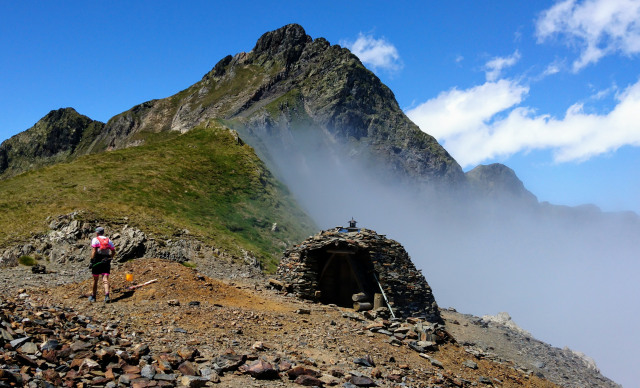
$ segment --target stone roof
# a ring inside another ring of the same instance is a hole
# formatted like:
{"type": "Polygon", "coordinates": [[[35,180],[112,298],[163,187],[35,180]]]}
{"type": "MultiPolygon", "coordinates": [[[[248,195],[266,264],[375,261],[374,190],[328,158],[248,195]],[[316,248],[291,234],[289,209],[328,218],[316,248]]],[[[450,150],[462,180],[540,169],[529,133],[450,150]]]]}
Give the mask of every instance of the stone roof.
{"type": "Polygon", "coordinates": [[[341,294],[362,291],[366,294],[381,293],[388,303],[382,303],[385,308],[390,307],[396,317],[422,317],[433,322],[441,321],[437,305],[431,289],[422,273],[417,269],[401,244],[371,230],[363,228],[353,231],[340,227],[329,229],[310,237],[294,247],[285,251],[278,267],[277,276],[282,282],[289,284],[292,292],[301,298],[346,306],[349,302],[341,294]]]}

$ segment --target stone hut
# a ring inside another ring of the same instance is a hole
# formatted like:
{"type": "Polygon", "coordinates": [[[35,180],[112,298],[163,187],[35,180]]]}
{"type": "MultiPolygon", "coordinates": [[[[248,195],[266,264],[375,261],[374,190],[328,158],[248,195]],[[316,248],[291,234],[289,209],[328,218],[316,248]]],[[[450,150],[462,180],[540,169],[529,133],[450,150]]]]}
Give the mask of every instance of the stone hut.
{"type": "Polygon", "coordinates": [[[348,228],[340,227],[324,231],[310,237],[298,245],[284,252],[277,271],[277,277],[284,283],[289,285],[292,292],[301,298],[344,307],[358,308],[359,303],[365,306],[370,302],[371,308],[382,307],[389,310],[396,317],[422,317],[431,322],[440,322],[441,318],[431,289],[422,273],[416,269],[405,249],[399,243],[371,230],[356,227],[356,223],[352,220],[348,228]]]}

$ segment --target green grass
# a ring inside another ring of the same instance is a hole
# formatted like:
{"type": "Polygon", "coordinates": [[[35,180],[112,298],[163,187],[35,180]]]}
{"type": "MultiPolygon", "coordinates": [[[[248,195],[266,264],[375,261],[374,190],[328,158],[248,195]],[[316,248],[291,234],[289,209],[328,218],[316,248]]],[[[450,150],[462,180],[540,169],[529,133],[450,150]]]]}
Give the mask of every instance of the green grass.
{"type": "Polygon", "coordinates": [[[109,222],[119,222],[126,216],[130,224],[158,236],[171,236],[177,231],[186,229],[209,245],[220,247],[240,256],[241,249],[249,250],[258,256],[267,271],[273,271],[278,257],[283,248],[306,237],[314,228],[312,221],[299,209],[284,186],[274,179],[249,146],[239,145],[229,131],[218,124],[211,122],[208,128],[200,127],[182,135],[173,133],[149,135],[149,141],[143,146],[81,157],[71,163],[59,164],[23,174],[0,182],[0,246],[13,242],[23,241],[33,234],[46,231],[46,218],[82,209],[88,217],[96,217],[109,222]],[[271,232],[272,223],[278,223],[278,232],[271,232]]]}
{"type": "Polygon", "coordinates": [[[31,256],[25,255],[23,256],[22,256],[18,259],[18,263],[22,265],[29,266],[33,266],[37,264],[37,260],[31,256]]]}

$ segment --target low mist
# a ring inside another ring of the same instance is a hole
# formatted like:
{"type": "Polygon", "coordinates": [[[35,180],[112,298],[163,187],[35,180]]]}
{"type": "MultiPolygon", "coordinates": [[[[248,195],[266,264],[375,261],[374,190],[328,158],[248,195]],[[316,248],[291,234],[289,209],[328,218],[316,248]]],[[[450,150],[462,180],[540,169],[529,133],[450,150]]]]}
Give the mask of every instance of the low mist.
{"type": "Polygon", "coordinates": [[[460,312],[479,316],[507,311],[518,325],[539,339],[559,348],[567,346],[595,359],[602,373],[620,383],[629,383],[640,378],[635,365],[636,351],[640,346],[640,337],[636,333],[636,324],[640,319],[640,282],[636,280],[640,267],[637,257],[640,228],[637,215],[605,215],[594,209],[575,210],[570,208],[550,206],[526,206],[518,201],[479,199],[459,193],[439,193],[402,183],[357,150],[343,148],[326,133],[317,135],[317,130],[270,137],[263,134],[258,150],[322,230],[343,225],[354,216],[359,226],[374,230],[400,242],[406,249],[431,286],[440,308],[453,307],[460,312]]]}

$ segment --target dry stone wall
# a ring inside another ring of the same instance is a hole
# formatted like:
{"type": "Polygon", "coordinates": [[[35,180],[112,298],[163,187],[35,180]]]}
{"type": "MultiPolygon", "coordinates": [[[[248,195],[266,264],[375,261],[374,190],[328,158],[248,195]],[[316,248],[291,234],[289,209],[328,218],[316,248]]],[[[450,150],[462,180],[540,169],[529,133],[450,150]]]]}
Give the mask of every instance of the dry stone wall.
{"type": "Polygon", "coordinates": [[[317,261],[323,260],[322,253],[332,249],[349,249],[359,252],[360,257],[367,256],[392,310],[397,317],[423,317],[432,322],[441,322],[439,310],[431,289],[422,273],[417,269],[401,244],[369,229],[360,229],[356,232],[341,232],[341,227],[330,230],[323,231],[307,239],[298,245],[285,251],[278,268],[277,276],[283,283],[288,284],[293,293],[302,299],[317,300],[321,267],[317,261]]]}

